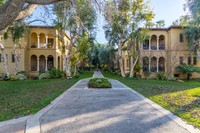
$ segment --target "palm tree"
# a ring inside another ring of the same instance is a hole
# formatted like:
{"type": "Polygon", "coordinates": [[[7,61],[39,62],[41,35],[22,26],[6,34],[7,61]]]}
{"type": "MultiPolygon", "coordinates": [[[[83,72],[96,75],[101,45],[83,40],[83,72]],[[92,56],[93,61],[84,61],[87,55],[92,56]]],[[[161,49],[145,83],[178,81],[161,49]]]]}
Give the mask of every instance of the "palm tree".
{"type": "Polygon", "coordinates": [[[195,67],[191,65],[179,65],[181,66],[177,66],[176,69],[176,70],[181,72],[187,75],[187,80],[190,80],[190,77],[193,75],[191,74],[195,72],[200,73],[200,68],[199,67],[195,67]]]}

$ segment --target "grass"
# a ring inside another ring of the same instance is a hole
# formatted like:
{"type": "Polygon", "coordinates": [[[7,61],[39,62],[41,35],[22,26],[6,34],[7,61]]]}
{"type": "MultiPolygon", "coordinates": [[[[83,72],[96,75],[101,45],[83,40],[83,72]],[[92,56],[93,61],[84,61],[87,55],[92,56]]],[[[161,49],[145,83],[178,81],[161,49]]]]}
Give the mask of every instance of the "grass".
{"type": "Polygon", "coordinates": [[[177,115],[189,123],[190,123],[198,128],[200,128],[200,81],[196,80],[191,81],[187,81],[183,83],[172,81],[168,81],[150,80],[140,79],[142,80],[130,79],[123,79],[116,75],[108,73],[103,73],[104,77],[115,79],[121,82],[153,101],[161,106],[177,115]]]}
{"type": "Polygon", "coordinates": [[[41,109],[46,106],[53,100],[73,85],[79,80],[83,78],[87,78],[92,76],[94,72],[86,72],[82,74],[81,74],[79,78],[69,79],[56,79],[36,80],[15,81],[0,81],[0,121],[6,120],[23,116],[36,113],[37,112],[41,109]]]}
{"type": "Polygon", "coordinates": [[[92,78],[94,79],[90,79],[88,83],[88,87],[91,88],[112,88],[112,85],[111,84],[107,79],[103,78],[92,78]]]}

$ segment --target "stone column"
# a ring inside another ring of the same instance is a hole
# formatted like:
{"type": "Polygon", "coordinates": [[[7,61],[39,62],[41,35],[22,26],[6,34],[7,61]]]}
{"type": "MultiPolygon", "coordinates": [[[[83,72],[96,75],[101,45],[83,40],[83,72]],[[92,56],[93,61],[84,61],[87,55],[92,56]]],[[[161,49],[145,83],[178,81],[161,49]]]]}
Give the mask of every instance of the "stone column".
{"type": "Polygon", "coordinates": [[[151,50],[151,37],[149,40],[149,50],[151,50]]]}
{"type": "Polygon", "coordinates": [[[159,50],[159,37],[157,37],[157,50],[159,50]]]}
{"type": "Polygon", "coordinates": [[[45,66],[45,71],[48,71],[48,64],[47,66],[48,61],[48,57],[46,57],[45,60],[46,61],[45,66]]]}
{"type": "Polygon", "coordinates": [[[47,49],[48,41],[48,36],[46,36],[46,47],[47,49]]]}
{"type": "Polygon", "coordinates": [[[39,71],[39,57],[37,57],[37,71],[39,71]]]}
{"type": "Polygon", "coordinates": [[[38,34],[37,39],[38,43],[37,48],[40,48],[40,36],[38,34]]]}
{"type": "Polygon", "coordinates": [[[157,73],[159,70],[159,59],[157,57],[157,73]]]}

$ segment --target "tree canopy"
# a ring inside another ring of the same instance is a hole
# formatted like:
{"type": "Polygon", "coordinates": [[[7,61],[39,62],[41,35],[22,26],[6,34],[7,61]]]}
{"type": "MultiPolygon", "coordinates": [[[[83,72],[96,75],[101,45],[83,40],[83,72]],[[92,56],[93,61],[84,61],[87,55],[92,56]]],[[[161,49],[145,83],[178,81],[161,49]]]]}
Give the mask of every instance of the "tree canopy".
{"type": "Polygon", "coordinates": [[[186,22],[182,25],[186,27],[185,30],[185,34],[188,40],[189,46],[191,50],[197,51],[198,56],[200,56],[198,52],[200,47],[200,1],[198,0],[188,0],[186,4],[186,6],[189,10],[190,12],[191,13],[184,18],[187,20],[183,22],[186,22]]]}

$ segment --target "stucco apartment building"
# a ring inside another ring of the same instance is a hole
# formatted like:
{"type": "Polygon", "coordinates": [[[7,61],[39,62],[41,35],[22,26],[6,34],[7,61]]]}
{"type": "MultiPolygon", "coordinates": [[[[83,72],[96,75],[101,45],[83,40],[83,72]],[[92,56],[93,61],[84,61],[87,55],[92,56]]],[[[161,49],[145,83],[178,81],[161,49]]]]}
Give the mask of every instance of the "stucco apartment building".
{"type": "MultiPolygon", "coordinates": [[[[63,49],[65,45],[69,44],[70,39],[68,35],[66,33],[59,31],[54,27],[50,26],[29,26],[29,29],[25,35],[20,41],[22,47],[21,48],[21,58],[19,66],[19,71],[25,71],[28,77],[35,77],[39,75],[39,71],[47,71],[54,67],[63,70],[63,58],[64,54],[67,54],[67,48],[63,54],[63,49]],[[61,36],[64,36],[64,43],[60,40],[61,36]]],[[[5,47],[5,51],[7,55],[8,63],[11,73],[12,74],[14,67],[14,63],[15,61],[13,53],[13,46],[12,48],[13,43],[11,39],[3,40],[2,36],[1,39],[2,40],[5,47]]],[[[6,73],[4,67],[2,55],[2,51],[0,51],[0,75],[6,73]]]]}
{"type": "MultiPolygon", "coordinates": [[[[142,68],[140,72],[143,78],[144,76],[144,71],[150,71],[151,73],[151,77],[153,77],[159,72],[163,72],[168,75],[170,74],[172,76],[182,79],[186,78],[184,75],[179,72],[178,73],[175,69],[176,66],[184,64],[193,65],[197,67],[200,67],[200,63],[197,59],[193,52],[189,51],[186,38],[184,36],[183,32],[183,28],[179,26],[171,26],[168,28],[153,28],[148,31],[148,33],[149,39],[145,39],[138,47],[140,50],[139,62],[138,62],[141,66],[142,68]]],[[[127,52],[124,52],[123,61],[124,59],[124,66],[125,72],[129,72],[130,65],[130,61],[127,52]]],[[[191,78],[200,78],[200,74],[194,73],[191,78]]]]}

